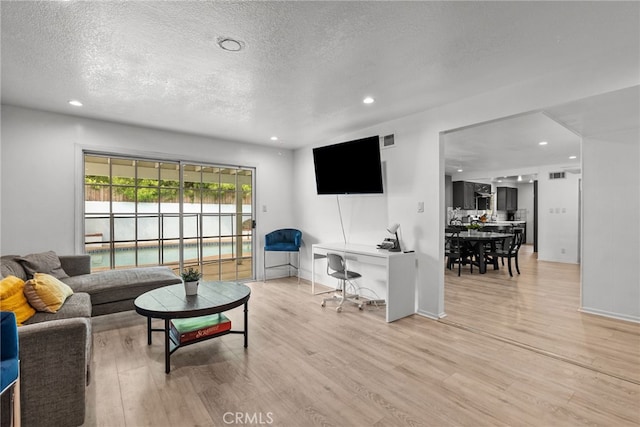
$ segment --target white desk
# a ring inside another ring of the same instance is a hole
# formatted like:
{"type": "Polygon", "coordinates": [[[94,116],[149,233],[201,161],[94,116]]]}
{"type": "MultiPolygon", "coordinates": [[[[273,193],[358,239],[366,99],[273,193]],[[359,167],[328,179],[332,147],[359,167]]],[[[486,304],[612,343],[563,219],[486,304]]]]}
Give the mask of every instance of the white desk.
{"type": "MultiPolygon", "coordinates": [[[[355,244],[329,243],[327,244],[312,244],[312,251],[311,275],[312,279],[312,293],[316,296],[315,287],[315,260],[321,258],[326,258],[326,253],[337,253],[345,256],[347,266],[352,262],[377,265],[383,268],[385,272],[386,293],[384,297],[386,301],[386,321],[390,322],[415,313],[415,253],[391,252],[386,250],[378,249],[374,246],[355,244]]],[[[367,278],[364,274],[361,280],[366,282],[367,278]]]]}

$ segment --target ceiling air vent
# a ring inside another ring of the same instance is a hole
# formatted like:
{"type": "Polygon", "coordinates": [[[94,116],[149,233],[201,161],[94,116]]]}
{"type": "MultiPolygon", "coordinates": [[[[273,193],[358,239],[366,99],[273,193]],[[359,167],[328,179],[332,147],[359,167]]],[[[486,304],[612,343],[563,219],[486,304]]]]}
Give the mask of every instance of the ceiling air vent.
{"type": "Polygon", "coordinates": [[[550,180],[557,179],[564,179],[565,177],[565,172],[553,172],[549,173],[549,178],[550,180]]]}
{"type": "Polygon", "coordinates": [[[395,146],[394,134],[390,134],[382,137],[380,137],[381,141],[381,148],[383,149],[390,148],[395,146]]]}

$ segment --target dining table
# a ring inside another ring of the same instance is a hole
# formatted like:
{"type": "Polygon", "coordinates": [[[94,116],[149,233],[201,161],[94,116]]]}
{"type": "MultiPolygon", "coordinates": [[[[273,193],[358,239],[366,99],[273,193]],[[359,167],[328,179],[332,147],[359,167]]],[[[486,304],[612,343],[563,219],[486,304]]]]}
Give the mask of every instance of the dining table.
{"type": "MultiPolygon", "coordinates": [[[[485,274],[487,270],[485,258],[485,252],[488,242],[490,250],[495,250],[496,246],[496,242],[504,240],[507,237],[513,237],[513,234],[496,232],[487,232],[481,231],[469,230],[459,232],[459,238],[464,243],[473,251],[477,258],[477,264],[480,274],[485,274]]],[[[493,262],[494,270],[499,269],[497,262],[493,262]]],[[[452,232],[444,232],[447,236],[451,236],[452,232]]]]}

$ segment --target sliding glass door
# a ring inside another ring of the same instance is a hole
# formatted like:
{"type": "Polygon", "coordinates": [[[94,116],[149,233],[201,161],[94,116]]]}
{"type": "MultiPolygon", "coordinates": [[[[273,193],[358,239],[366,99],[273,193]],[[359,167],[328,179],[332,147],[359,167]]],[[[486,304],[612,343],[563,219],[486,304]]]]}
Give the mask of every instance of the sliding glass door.
{"type": "Polygon", "coordinates": [[[248,169],[206,166],[191,164],[183,164],[183,249],[185,266],[195,266],[205,273],[205,277],[214,280],[231,280],[253,277],[253,202],[253,171],[248,169]]]}
{"type": "Polygon", "coordinates": [[[177,272],[184,267],[194,267],[203,272],[205,280],[232,280],[253,279],[254,253],[253,204],[254,169],[123,157],[90,153],[84,153],[84,212],[85,252],[91,256],[92,270],[126,268],[135,266],[168,265],[177,272]]]}

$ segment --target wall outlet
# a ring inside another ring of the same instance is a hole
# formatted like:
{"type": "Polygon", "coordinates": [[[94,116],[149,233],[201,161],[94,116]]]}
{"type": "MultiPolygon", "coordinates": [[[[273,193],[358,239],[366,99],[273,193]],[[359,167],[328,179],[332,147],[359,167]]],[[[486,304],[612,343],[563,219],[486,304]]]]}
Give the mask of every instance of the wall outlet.
{"type": "Polygon", "coordinates": [[[423,213],[424,211],[424,202],[418,202],[417,212],[419,213],[423,213]]]}
{"type": "Polygon", "coordinates": [[[267,205],[262,205],[262,212],[267,212],[267,205]]]}
{"type": "Polygon", "coordinates": [[[565,254],[566,250],[565,252],[565,248],[561,248],[561,252],[560,250],[561,254],[565,254]]]}

